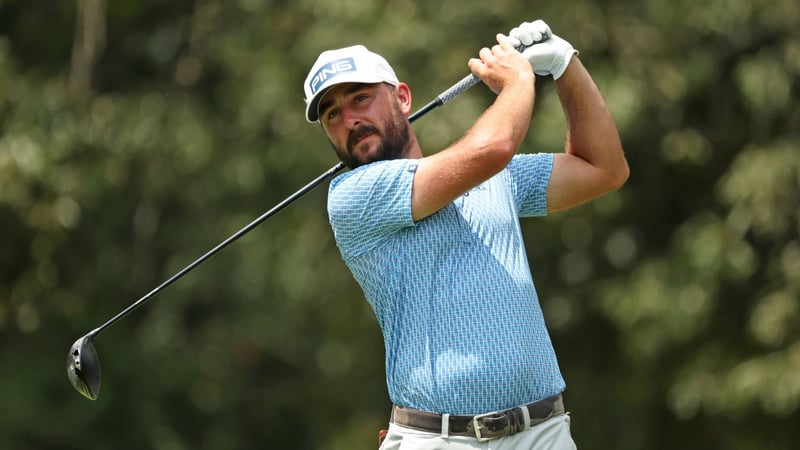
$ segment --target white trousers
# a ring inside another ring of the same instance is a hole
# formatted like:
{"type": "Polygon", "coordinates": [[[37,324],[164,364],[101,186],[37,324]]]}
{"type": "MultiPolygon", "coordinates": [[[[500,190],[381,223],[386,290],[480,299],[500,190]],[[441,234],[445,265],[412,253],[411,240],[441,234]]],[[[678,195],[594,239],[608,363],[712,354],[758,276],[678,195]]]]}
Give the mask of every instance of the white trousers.
{"type": "Polygon", "coordinates": [[[444,437],[440,434],[422,431],[400,426],[393,423],[389,425],[388,433],[379,450],[576,450],[577,448],[570,434],[570,417],[566,414],[561,414],[536,425],[524,431],[508,436],[485,442],[479,442],[475,437],[463,436],[452,436],[444,437]]]}

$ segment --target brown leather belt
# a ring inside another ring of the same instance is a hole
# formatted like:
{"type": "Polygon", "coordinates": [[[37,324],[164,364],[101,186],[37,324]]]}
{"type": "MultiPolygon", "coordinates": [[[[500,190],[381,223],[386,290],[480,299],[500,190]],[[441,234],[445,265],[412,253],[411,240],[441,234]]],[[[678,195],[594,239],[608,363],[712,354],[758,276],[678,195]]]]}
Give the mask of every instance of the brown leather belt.
{"type": "Polygon", "coordinates": [[[428,432],[440,433],[444,436],[450,435],[469,436],[474,436],[480,441],[485,441],[517,433],[557,415],[565,413],[563,398],[561,394],[547,398],[522,406],[506,410],[472,416],[450,415],[444,415],[393,405],[391,422],[401,426],[428,432]]]}

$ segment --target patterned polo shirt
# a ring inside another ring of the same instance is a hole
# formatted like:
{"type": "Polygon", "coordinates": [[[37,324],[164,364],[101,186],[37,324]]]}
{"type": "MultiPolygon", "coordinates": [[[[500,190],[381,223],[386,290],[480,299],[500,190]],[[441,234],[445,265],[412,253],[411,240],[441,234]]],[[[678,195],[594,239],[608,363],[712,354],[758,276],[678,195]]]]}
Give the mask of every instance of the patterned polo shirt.
{"type": "Polygon", "coordinates": [[[546,190],[553,163],[553,154],[520,154],[501,172],[432,215],[415,223],[411,214],[411,188],[418,161],[406,159],[376,162],[347,172],[330,182],[328,205],[329,218],[339,250],[374,311],[383,334],[386,353],[386,380],[391,401],[401,406],[438,413],[475,414],[514,407],[563,392],[565,387],[536,293],[520,229],[519,217],[546,215],[546,190]]]}

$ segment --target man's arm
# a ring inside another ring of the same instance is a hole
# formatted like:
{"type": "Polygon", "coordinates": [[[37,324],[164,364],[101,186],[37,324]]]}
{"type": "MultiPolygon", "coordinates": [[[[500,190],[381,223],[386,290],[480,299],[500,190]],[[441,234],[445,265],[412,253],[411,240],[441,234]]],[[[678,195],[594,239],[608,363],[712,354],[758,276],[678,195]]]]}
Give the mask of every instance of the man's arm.
{"type": "Polygon", "coordinates": [[[537,20],[532,22],[525,22],[510,31],[509,36],[514,46],[526,45],[523,54],[530,60],[536,75],[552,75],[567,118],[568,126],[565,153],[556,154],[547,190],[547,211],[552,212],[572,207],[620,187],[627,179],[629,172],[616,127],[605,103],[593,80],[577,56],[577,52],[570,43],[552,33],[545,22],[537,20]],[[544,35],[546,39],[534,44],[537,39],[544,35]]]}
{"type": "Polygon", "coordinates": [[[480,53],[480,59],[471,59],[468,66],[486,85],[498,95],[494,102],[481,116],[461,139],[449,147],[429,157],[422,159],[415,175],[412,191],[412,217],[416,222],[438,211],[456,198],[504,169],[518,149],[528,131],[535,97],[535,78],[530,63],[511,44],[505,37],[498,36],[498,44],[491,49],[484,48],[480,53]]]}
{"type": "Polygon", "coordinates": [[[572,207],[619,188],[628,179],[629,171],[616,126],[602,96],[590,75],[577,56],[574,56],[562,76],[555,81],[556,88],[567,118],[568,126],[565,153],[556,153],[547,193],[548,213],[572,207]]]}

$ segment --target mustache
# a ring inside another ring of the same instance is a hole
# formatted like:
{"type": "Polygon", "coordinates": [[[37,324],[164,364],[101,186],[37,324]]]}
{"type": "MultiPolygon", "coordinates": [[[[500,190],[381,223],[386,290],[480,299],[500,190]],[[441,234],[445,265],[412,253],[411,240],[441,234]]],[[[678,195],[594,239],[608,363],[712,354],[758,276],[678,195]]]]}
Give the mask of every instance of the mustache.
{"type": "Polygon", "coordinates": [[[372,134],[380,134],[379,130],[375,126],[369,125],[364,125],[360,127],[351,131],[348,136],[347,143],[347,148],[351,153],[357,141],[365,136],[372,134]]]}

